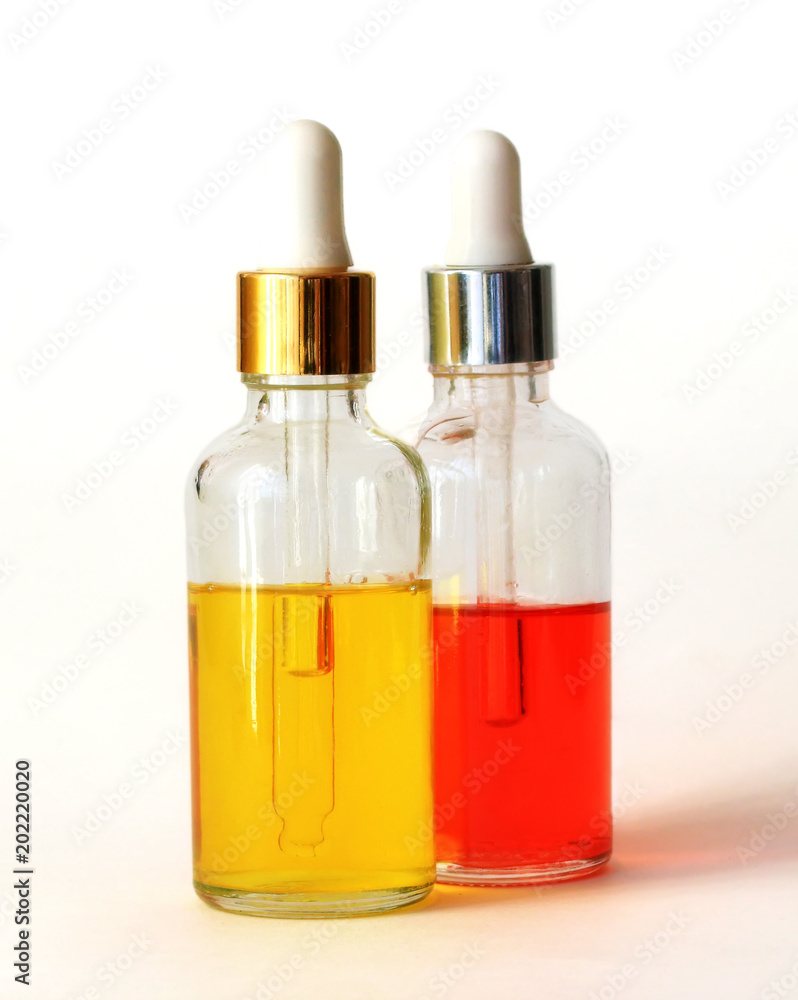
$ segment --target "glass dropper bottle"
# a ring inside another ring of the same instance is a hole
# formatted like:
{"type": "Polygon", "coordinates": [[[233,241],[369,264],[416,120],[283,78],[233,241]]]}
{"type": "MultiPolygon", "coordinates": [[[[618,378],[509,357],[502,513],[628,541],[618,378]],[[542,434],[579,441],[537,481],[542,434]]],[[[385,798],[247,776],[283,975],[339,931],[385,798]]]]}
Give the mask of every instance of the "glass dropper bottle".
{"type": "Polygon", "coordinates": [[[609,472],[606,452],[593,433],[550,401],[548,383],[555,356],[552,266],[533,262],[522,221],[519,158],[514,146],[501,134],[485,130],[467,136],[455,152],[453,179],[453,228],[444,266],[427,271],[430,367],[435,399],[420,432],[419,450],[429,471],[432,493],[432,571],[434,592],[436,796],[438,877],[443,882],[489,885],[520,884],[569,878],[588,873],[607,862],[611,848],[610,779],[610,679],[609,472]]]}
{"type": "Polygon", "coordinates": [[[285,227],[269,226],[271,267],[238,275],[238,367],[247,390],[247,408],[240,422],[206,449],[193,467],[187,493],[192,732],[194,884],[199,897],[219,908],[258,915],[319,916],[381,911],[413,902],[429,893],[435,874],[432,829],[431,690],[431,586],[427,575],[428,485],[418,454],[374,426],[365,407],[365,388],[374,369],[373,275],[352,270],[342,215],[341,152],[335,136],[318,122],[303,121],[290,124],[270,157],[270,196],[281,208],[285,227]]]}

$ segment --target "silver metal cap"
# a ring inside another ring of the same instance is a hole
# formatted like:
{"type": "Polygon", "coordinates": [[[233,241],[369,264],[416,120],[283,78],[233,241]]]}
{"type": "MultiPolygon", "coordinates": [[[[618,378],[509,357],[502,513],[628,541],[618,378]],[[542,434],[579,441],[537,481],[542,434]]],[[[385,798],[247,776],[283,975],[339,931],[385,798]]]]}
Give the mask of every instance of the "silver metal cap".
{"type": "Polygon", "coordinates": [[[426,271],[429,345],[429,362],[433,367],[504,365],[550,361],[556,357],[553,296],[553,266],[545,264],[482,267],[450,267],[432,268],[426,271]]]}

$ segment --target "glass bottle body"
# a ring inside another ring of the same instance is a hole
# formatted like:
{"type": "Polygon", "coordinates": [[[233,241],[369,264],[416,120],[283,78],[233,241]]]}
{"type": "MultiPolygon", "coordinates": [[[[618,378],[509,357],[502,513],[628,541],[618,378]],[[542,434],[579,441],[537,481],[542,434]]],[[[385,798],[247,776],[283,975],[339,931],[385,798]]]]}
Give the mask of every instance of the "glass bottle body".
{"type": "Polygon", "coordinates": [[[431,829],[431,592],[425,564],[428,541],[428,488],[417,454],[378,431],[365,411],[365,377],[246,378],[249,398],[244,421],[212,445],[189,480],[187,499],[191,672],[194,875],[198,895],[220,908],[267,915],[298,916],[380,911],[424,897],[435,879],[432,838],[419,842],[419,829],[431,829]]]}
{"type": "Polygon", "coordinates": [[[513,884],[576,877],[607,862],[611,848],[609,521],[609,468],[605,451],[593,434],[548,399],[548,364],[470,369],[434,369],[435,400],[421,431],[419,450],[429,472],[432,495],[431,571],[434,596],[436,792],[439,880],[469,884],[513,884]]]}

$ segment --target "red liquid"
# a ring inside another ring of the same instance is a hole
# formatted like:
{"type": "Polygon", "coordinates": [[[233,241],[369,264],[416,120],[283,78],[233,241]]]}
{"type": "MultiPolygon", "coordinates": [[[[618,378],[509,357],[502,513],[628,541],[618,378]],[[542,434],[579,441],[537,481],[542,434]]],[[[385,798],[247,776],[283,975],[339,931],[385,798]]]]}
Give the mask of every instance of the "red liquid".
{"type": "Polygon", "coordinates": [[[435,702],[437,850],[439,862],[482,871],[519,868],[563,870],[573,863],[597,858],[611,850],[610,697],[610,602],[590,605],[534,607],[493,604],[434,607],[436,665],[435,702]]]}

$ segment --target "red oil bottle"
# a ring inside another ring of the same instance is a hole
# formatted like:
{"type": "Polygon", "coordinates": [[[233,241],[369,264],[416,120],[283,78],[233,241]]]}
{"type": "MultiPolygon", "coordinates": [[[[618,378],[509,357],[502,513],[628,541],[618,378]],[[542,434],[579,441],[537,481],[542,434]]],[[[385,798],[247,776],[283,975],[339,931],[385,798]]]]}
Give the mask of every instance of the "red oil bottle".
{"type": "Polygon", "coordinates": [[[455,158],[453,232],[444,267],[428,270],[430,358],[435,400],[422,428],[419,449],[428,470],[432,493],[432,564],[435,643],[435,755],[438,879],[443,882],[494,885],[556,880],[586,874],[608,861],[611,845],[609,509],[609,470],[606,452],[594,434],[551,402],[547,385],[555,356],[552,267],[534,263],[523,232],[518,154],[506,138],[494,132],[476,132],[462,141],[455,158]]]}

